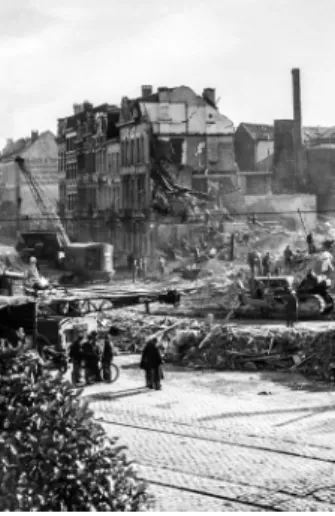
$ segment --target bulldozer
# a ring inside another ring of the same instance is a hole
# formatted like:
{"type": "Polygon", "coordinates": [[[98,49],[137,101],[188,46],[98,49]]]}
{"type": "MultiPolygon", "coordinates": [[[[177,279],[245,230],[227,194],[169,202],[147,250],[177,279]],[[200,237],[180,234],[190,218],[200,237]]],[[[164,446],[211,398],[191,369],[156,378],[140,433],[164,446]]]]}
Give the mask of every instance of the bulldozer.
{"type": "Polygon", "coordinates": [[[236,314],[240,316],[258,316],[262,318],[284,318],[286,307],[286,297],[289,290],[294,289],[296,292],[298,300],[298,315],[299,319],[317,319],[325,317],[333,311],[334,307],[334,300],[329,291],[331,284],[331,280],[324,276],[317,276],[310,271],[298,284],[293,276],[256,276],[251,279],[251,286],[250,291],[241,294],[241,304],[236,314]]]}

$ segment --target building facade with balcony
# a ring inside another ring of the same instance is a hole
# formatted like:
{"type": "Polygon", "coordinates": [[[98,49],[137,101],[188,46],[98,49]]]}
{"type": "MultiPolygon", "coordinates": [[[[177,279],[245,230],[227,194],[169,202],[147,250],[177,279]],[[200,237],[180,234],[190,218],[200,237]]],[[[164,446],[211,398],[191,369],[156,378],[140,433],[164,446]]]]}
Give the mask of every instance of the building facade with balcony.
{"type": "Polygon", "coordinates": [[[93,222],[104,214],[108,219],[108,212],[112,210],[108,200],[111,196],[112,187],[111,182],[106,180],[107,172],[107,142],[112,139],[118,141],[119,131],[117,124],[119,117],[119,108],[113,105],[105,104],[94,107],[91,103],[86,101],[80,105],[76,103],[73,107],[74,111],[72,115],[58,120],[58,146],[59,170],[62,175],[60,186],[60,194],[61,214],[67,222],[67,226],[70,236],[75,239],[94,240],[99,238],[102,224],[93,222]],[[78,223],[85,221],[85,224],[78,223]]]}

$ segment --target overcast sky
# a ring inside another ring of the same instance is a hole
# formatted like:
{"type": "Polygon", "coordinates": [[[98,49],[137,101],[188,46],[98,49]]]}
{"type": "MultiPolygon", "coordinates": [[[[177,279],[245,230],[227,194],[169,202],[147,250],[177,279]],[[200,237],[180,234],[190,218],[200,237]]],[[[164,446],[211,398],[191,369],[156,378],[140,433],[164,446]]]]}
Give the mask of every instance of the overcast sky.
{"type": "Polygon", "coordinates": [[[188,85],[201,94],[203,87],[216,87],[221,112],[233,120],[236,126],[241,121],[270,123],[276,118],[290,118],[292,113],[291,86],[291,67],[301,67],[302,78],[303,121],[305,125],[335,125],[333,102],[335,88],[334,59],[335,37],[334,25],[335,5],[334,0],[221,0],[192,1],[187,0],[11,0],[6,8],[3,1],[0,10],[0,63],[1,67],[0,144],[8,137],[16,138],[30,134],[31,129],[55,131],[57,118],[71,114],[73,104],[87,99],[95,104],[105,102],[119,104],[122,96],[139,96],[141,85],[167,86],[188,85]]]}

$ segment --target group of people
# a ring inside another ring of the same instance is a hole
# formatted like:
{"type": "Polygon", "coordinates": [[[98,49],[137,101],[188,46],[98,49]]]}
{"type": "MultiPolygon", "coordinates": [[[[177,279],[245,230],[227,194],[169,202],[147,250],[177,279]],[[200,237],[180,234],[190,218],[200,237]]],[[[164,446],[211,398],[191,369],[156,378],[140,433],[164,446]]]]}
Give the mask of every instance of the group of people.
{"type": "Polygon", "coordinates": [[[104,336],[102,345],[98,341],[98,336],[97,332],[93,331],[86,337],[84,333],[80,333],[71,345],[69,351],[69,356],[73,364],[73,375],[75,383],[80,383],[80,378],[81,368],[84,366],[86,377],[86,383],[90,384],[104,380],[108,383],[111,379],[110,367],[114,357],[114,349],[111,337],[107,332],[104,336]],[[102,371],[102,379],[101,376],[101,369],[102,371]],[[100,362],[102,367],[100,369],[100,362]]]}
{"type": "Polygon", "coordinates": [[[267,276],[271,274],[272,270],[272,259],[271,255],[268,251],[263,255],[256,251],[250,250],[247,257],[247,261],[251,271],[251,275],[254,276],[256,272],[260,276],[267,276]]]}
{"type": "MultiPolygon", "coordinates": [[[[127,258],[128,271],[132,274],[133,283],[134,282],[139,279],[146,279],[147,275],[148,266],[147,259],[144,255],[144,257],[136,258],[133,253],[130,253],[127,258]]],[[[165,257],[161,255],[159,258],[158,268],[159,266],[159,272],[162,277],[164,277],[166,273],[166,261],[165,257]]]]}

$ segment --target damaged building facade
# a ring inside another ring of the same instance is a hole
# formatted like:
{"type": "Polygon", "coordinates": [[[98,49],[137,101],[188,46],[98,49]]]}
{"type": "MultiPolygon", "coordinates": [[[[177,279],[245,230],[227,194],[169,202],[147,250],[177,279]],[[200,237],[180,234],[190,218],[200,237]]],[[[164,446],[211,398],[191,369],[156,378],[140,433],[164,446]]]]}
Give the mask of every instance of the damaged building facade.
{"type": "Polygon", "coordinates": [[[86,101],[81,104],[74,104],[72,115],[58,120],[58,133],[57,137],[59,173],[60,215],[65,222],[69,236],[73,239],[79,238],[87,240],[109,239],[108,230],[110,223],[114,218],[115,181],[117,182],[117,167],[112,168],[111,148],[113,148],[113,163],[116,162],[114,156],[119,154],[119,130],[117,126],[119,115],[119,108],[113,105],[105,104],[94,107],[91,103],[86,101]],[[101,217],[105,223],[101,223],[101,217]]]}
{"type": "Polygon", "coordinates": [[[46,131],[39,134],[39,131],[31,131],[31,136],[26,138],[22,138],[16,141],[9,139],[0,154],[0,198],[2,215],[5,217],[12,217],[16,213],[17,205],[16,201],[18,192],[21,200],[20,207],[20,211],[22,215],[32,217],[40,217],[41,213],[39,207],[36,203],[35,198],[25,178],[19,171],[15,159],[18,155],[23,158],[33,177],[37,181],[44,196],[56,210],[59,199],[58,186],[58,152],[56,138],[54,134],[50,131],[46,131]]]}
{"type": "Polygon", "coordinates": [[[122,98],[119,124],[120,130],[121,160],[121,192],[120,213],[127,230],[125,234],[124,249],[135,254],[148,254],[154,246],[155,237],[151,228],[153,221],[164,223],[176,221],[186,222],[195,209],[193,196],[187,193],[197,191],[206,194],[209,189],[209,178],[216,181],[236,172],[234,149],[234,127],[232,122],[218,111],[216,106],[215,89],[205,88],[201,97],[190,88],[185,86],[173,88],[161,87],[154,93],[151,86],[143,86],[141,98],[133,99],[122,98]]]}

